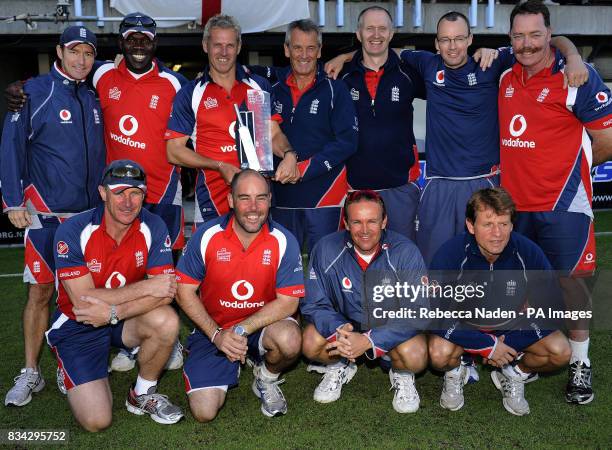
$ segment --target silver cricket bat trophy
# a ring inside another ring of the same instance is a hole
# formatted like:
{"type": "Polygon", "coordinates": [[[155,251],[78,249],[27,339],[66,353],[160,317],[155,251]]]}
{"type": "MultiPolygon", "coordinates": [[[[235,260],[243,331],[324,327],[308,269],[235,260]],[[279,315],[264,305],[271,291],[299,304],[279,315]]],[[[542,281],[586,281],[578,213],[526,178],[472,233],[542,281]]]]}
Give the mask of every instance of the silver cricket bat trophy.
{"type": "Polygon", "coordinates": [[[236,141],[240,166],[243,169],[248,168],[259,171],[265,176],[274,176],[271,130],[271,114],[270,93],[261,90],[249,89],[247,93],[246,106],[248,111],[240,111],[235,104],[237,118],[237,128],[236,141]]]}

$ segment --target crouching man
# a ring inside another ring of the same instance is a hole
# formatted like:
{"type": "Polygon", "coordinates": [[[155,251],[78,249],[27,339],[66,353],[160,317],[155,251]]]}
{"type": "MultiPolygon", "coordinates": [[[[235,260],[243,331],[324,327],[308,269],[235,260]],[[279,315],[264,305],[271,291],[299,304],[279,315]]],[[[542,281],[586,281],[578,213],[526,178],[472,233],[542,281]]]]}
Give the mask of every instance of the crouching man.
{"type": "Polygon", "coordinates": [[[60,225],[55,236],[55,260],[59,282],[57,308],[46,336],[58,361],[58,386],[67,390],[69,404],[76,419],[87,431],[99,431],[110,426],[112,418],[112,396],[108,380],[107,363],[111,346],[122,348],[141,347],[138,357],[139,371],[137,382],[130,388],[125,405],[130,413],[140,415],[149,414],[154,421],[163,424],[174,424],[184,417],[181,409],[170,402],[166,396],[157,393],[157,382],[177,338],[179,326],[178,316],[169,305],[176,292],[176,282],[173,268],[170,237],[162,219],[142,208],[146,187],[145,173],[137,163],[129,160],[117,160],[106,166],[99,191],[103,205],[76,215],[60,225]]]}
{"type": "Polygon", "coordinates": [[[525,307],[562,298],[554,271],[540,247],[526,237],[512,231],[516,210],[513,200],[503,188],[488,188],[474,192],[466,207],[467,233],[455,237],[443,244],[434,257],[430,269],[430,278],[435,280],[439,276],[454,280],[463,285],[486,286],[485,300],[477,300],[478,304],[489,305],[488,309],[499,308],[506,312],[516,312],[517,320],[495,319],[498,323],[494,324],[475,317],[450,324],[445,330],[430,334],[429,351],[432,367],[445,372],[443,388],[440,399],[441,407],[454,411],[464,406],[463,386],[468,376],[466,367],[459,363],[464,351],[482,356],[485,361],[497,368],[490,374],[494,384],[503,393],[503,406],[510,413],[520,416],[530,413],[529,405],[524,396],[524,384],[537,380],[538,372],[551,371],[566,366],[570,357],[570,348],[567,338],[559,331],[527,318],[525,307]]]}
{"type": "Polygon", "coordinates": [[[292,316],[298,309],[299,299],[304,293],[301,255],[295,237],[269,218],[271,198],[269,183],[256,171],[248,169],[234,175],[228,199],[231,212],[200,226],[190,240],[177,267],[178,303],[196,326],[187,343],[188,356],[184,366],[184,375],[191,411],[197,421],[206,422],[213,420],[225,401],[228,388],[237,385],[240,372],[240,364],[246,362],[247,356],[255,363],[252,389],[261,402],[261,412],[269,418],[287,413],[287,403],[279,386],[285,380],[279,380],[280,373],[294,363],[300,354],[301,340],[300,327],[292,316]]]}
{"type": "Polygon", "coordinates": [[[426,270],[421,254],[409,239],[395,232],[386,230],[387,218],[384,202],[377,192],[368,190],[350,192],[344,204],[344,221],[346,230],[331,234],[320,240],[311,254],[306,296],[301,305],[301,313],[308,323],[303,334],[303,354],[311,360],[327,365],[319,370],[325,374],[314,392],[314,400],[321,403],[329,403],[339,399],[343,384],[350,382],[357,370],[355,360],[365,354],[368,359],[383,357],[391,360],[390,381],[395,392],[392,404],[398,413],[410,413],[418,410],[420,402],[414,379],[415,374],[424,370],[427,365],[427,342],[425,336],[405,323],[364,328],[363,324],[368,323],[364,296],[366,275],[377,272],[389,274],[389,279],[399,279],[399,271],[407,271],[418,275],[418,279],[425,274],[426,270]]]}

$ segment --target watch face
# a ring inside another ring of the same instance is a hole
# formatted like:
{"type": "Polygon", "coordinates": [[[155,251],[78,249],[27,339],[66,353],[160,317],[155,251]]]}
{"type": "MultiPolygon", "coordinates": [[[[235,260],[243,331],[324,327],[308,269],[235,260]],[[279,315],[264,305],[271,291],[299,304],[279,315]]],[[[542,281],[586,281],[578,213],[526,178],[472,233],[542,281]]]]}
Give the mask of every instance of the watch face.
{"type": "Polygon", "coordinates": [[[246,331],[243,326],[239,326],[241,325],[234,327],[234,333],[235,333],[241,336],[245,336],[247,335],[246,331]]]}

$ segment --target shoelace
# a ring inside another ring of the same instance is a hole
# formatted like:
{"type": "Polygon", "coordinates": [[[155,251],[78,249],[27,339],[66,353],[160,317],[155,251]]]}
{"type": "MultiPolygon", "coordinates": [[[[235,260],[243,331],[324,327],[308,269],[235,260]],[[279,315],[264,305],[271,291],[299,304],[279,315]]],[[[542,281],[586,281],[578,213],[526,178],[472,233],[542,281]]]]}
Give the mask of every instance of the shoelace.
{"type": "Polygon", "coordinates": [[[411,381],[410,377],[406,377],[394,376],[392,385],[390,390],[396,389],[398,393],[398,395],[401,399],[405,398],[412,399],[416,397],[416,390],[414,384],[409,381],[411,381]]]}
{"type": "Polygon", "coordinates": [[[446,377],[447,382],[444,385],[445,391],[454,393],[459,394],[463,392],[464,378],[465,378],[464,374],[460,372],[458,375],[450,376],[446,377]],[[446,389],[447,387],[452,389],[446,389]]]}
{"type": "Polygon", "coordinates": [[[277,380],[272,382],[262,382],[261,385],[265,388],[261,390],[266,402],[274,402],[278,400],[284,400],[284,396],[282,392],[278,386],[284,383],[286,379],[277,380]]]}
{"type": "Polygon", "coordinates": [[[511,379],[502,374],[502,387],[505,393],[508,393],[510,397],[514,398],[523,396],[524,392],[524,383],[519,382],[511,379]]]}
{"type": "Polygon", "coordinates": [[[27,386],[31,388],[35,385],[38,378],[38,374],[31,372],[24,372],[14,378],[15,386],[23,387],[27,386]]]}
{"type": "Polygon", "coordinates": [[[322,381],[322,388],[327,391],[332,391],[336,390],[338,385],[342,383],[343,373],[344,375],[345,368],[335,369],[324,374],[322,381]]]}
{"type": "Polygon", "coordinates": [[[588,387],[588,380],[589,376],[588,372],[583,365],[577,365],[573,376],[572,383],[573,384],[580,387],[588,387]]]}

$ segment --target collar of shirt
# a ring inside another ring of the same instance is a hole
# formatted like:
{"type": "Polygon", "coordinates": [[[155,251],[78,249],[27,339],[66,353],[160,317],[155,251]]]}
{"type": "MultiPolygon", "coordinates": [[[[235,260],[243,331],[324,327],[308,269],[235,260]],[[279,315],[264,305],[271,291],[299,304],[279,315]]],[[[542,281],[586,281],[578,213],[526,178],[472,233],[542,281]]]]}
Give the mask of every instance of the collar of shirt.
{"type": "Polygon", "coordinates": [[[365,76],[365,83],[369,93],[372,99],[375,99],[376,95],[377,88],[381,78],[384,73],[384,67],[382,67],[377,71],[375,71],[370,69],[366,69],[365,76]]]}
{"type": "Polygon", "coordinates": [[[310,83],[301,90],[299,88],[295,77],[292,72],[285,81],[290,90],[294,108],[295,107],[303,94],[314,86],[316,79],[316,74],[310,83]]]}

